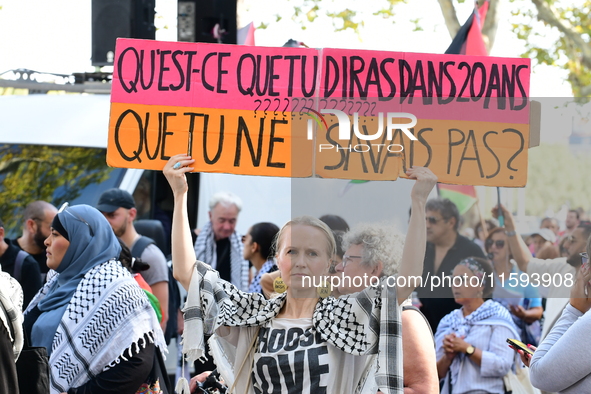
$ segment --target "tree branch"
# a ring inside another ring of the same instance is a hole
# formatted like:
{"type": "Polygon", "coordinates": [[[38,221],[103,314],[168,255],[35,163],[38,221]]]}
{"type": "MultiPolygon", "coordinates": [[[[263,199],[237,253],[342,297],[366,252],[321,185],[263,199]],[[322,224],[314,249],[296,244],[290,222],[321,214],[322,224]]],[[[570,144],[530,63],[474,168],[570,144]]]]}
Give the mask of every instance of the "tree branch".
{"type": "Polygon", "coordinates": [[[461,26],[457,18],[456,12],[455,8],[453,4],[453,0],[438,0],[449,33],[452,39],[455,37],[461,26]]]}
{"type": "Polygon", "coordinates": [[[581,51],[581,63],[590,70],[591,68],[591,45],[584,40],[581,34],[577,33],[567,20],[562,20],[555,9],[544,0],[531,0],[536,7],[538,12],[538,19],[556,28],[563,33],[565,39],[569,45],[575,47],[581,51]]]}

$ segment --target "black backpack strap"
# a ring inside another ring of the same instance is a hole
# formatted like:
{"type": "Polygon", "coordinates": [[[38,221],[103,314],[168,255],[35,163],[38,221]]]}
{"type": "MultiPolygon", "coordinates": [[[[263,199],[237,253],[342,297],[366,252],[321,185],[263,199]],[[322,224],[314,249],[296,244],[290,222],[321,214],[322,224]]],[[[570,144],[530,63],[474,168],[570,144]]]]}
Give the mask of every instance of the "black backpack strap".
{"type": "Polygon", "coordinates": [[[24,260],[29,254],[26,252],[22,250],[20,250],[17,255],[15,260],[14,267],[13,276],[20,284],[21,280],[22,272],[22,267],[24,260]]]}
{"type": "Polygon", "coordinates": [[[141,258],[141,256],[146,247],[152,244],[155,244],[155,241],[148,237],[144,236],[140,236],[140,237],[134,244],[131,250],[131,255],[136,258],[141,258]]]}

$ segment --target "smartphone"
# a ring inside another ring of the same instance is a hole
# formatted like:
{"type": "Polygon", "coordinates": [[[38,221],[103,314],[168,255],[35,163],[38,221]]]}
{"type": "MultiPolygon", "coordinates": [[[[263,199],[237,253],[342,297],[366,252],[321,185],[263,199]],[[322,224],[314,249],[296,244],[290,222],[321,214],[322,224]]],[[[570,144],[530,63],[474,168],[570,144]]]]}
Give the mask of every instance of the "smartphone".
{"type": "Polygon", "coordinates": [[[523,350],[524,352],[529,354],[532,355],[534,354],[534,351],[527,347],[527,345],[526,345],[520,341],[515,339],[507,338],[507,343],[508,343],[514,347],[514,348],[523,350]]]}

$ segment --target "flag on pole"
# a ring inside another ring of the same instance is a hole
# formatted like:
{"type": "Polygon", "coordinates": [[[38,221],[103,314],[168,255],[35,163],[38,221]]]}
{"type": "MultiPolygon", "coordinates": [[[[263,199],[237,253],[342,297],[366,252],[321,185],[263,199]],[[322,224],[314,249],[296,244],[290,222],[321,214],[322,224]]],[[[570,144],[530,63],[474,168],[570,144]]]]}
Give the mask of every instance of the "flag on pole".
{"type": "Polygon", "coordinates": [[[486,47],[481,31],[488,11],[489,1],[487,0],[479,9],[476,3],[473,12],[468,19],[460,29],[445,53],[448,54],[454,54],[477,55],[487,56],[488,54],[486,47]]]}
{"type": "Polygon", "coordinates": [[[443,198],[447,198],[453,202],[458,208],[460,215],[465,214],[478,200],[475,187],[468,185],[450,185],[437,183],[438,195],[443,198]]]}
{"type": "MultiPolygon", "coordinates": [[[[488,54],[481,30],[485,20],[489,5],[488,0],[479,8],[476,1],[474,10],[468,19],[460,29],[445,53],[450,54],[478,55],[487,56],[488,54]]],[[[450,199],[458,208],[461,215],[465,214],[478,200],[475,187],[473,186],[454,185],[438,184],[437,189],[440,197],[450,199]]]]}

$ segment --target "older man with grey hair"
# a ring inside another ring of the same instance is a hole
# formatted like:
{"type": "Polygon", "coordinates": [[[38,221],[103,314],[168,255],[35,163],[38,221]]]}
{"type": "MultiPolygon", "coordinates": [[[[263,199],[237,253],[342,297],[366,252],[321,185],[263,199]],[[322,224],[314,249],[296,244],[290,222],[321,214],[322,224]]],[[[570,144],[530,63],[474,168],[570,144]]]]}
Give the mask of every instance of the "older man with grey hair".
{"type": "Polygon", "coordinates": [[[235,231],[238,216],[242,208],[242,201],[238,196],[225,192],[218,192],[211,197],[209,205],[209,216],[210,220],[201,230],[195,243],[195,251],[198,259],[210,265],[219,272],[221,278],[232,283],[241,290],[248,291],[249,279],[249,262],[243,259],[242,254],[243,245],[241,241],[241,235],[235,231]]]}

